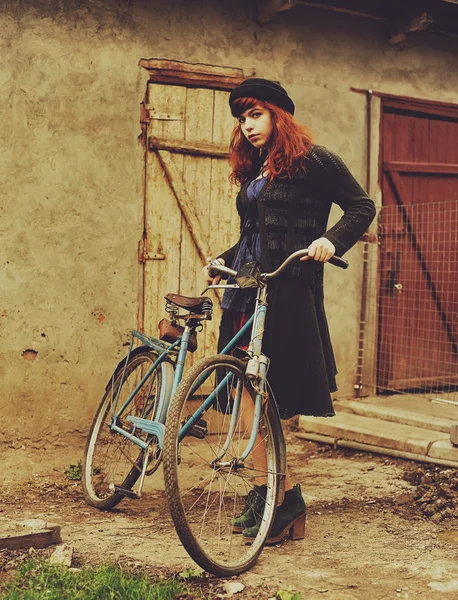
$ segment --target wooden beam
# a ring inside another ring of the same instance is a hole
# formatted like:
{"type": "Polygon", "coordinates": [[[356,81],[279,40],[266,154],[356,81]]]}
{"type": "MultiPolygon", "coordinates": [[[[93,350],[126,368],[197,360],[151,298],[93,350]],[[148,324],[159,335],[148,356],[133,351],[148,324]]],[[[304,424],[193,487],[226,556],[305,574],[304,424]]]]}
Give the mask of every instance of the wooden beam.
{"type": "MultiPolygon", "coordinates": [[[[355,10],[350,8],[321,3],[323,2],[309,0],[258,0],[258,23],[263,24],[268,22],[273,19],[276,15],[295,6],[303,6],[331,11],[341,13],[382,21],[387,21],[389,17],[360,10],[355,10]]],[[[406,39],[406,34],[422,30],[430,30],[433,22],[433,16],[427,13],[421,13],[412,16],[405,20],[394,21],[391,26],[392,30],[389,42],[392,44],[396,44],[406,39]]],[[[444,29],[434,29],[435,32],[453,37],[458,37],[458,34],[444,29]]],[[[458,0],[441,0],[446,3],[458,4],[458,0]]]]}
{"type": "Polygon", "coordinates": [[[147,59],[141,58],[138,65],[148,70],[161,71],[178,71],[184,73],[195,73],[216,75],[231,78],[235,78],[243,76],[243,71],[239,68],[226,67],[206,64],[202,63],[190,63],[183,61],[174,61],[162,59],[147,59]]]}
{"type": "Polygon", "coordinates": [[[387,389],[395,390],[399,390],[411,388],[417,388],[421,387],[430,388],[434,386],[449,386],[458,384],[458,376],[446,375],[438,376],[399,379],[389,380],[387,383],[387,389]]]}
{"type": "MultiPolygon", "coordinates": [[[[180,210],[185,220],[190,234],[198,253],[204,264],[207,262],[207,258],[211,256],[211,250],[208,245],[208,238],[201,225],[191,199],[188,195],[182,175],[174,162],[170,152],[163,150],[158,150],[157,154],[161,165],[180,210]]],[[[215,290],[217,298],[221,305],[222,297],[220,290],[215,290]]]]}
{"type": "Polygon", "coordinates": [[[439,30],[434,30],[438,32],[437,33],[441,34],[446,35],[453,38],[458,38],[458,33],[453,33],[453,32],[441,29],[437,29],[439,30]]]}
{"type": "Polygon", "coordinates": [[[362,11],[358,11],[343,7],[333,6],[327,4],[323,4],[319,2],[315,2],[308,0],[296,0],[296,4],[309,7],[322,9],[334,12],[344,13],[356,16],[359,16],[376,20],[386,20],[386,18],[381,16],[362,11]]]}
{"type": "Polygon", "coordinates": [[[150,71],[150,75],[149,80],[150,82],[181,86],[197,88],[204,88],[225,91],[229,91],[244,81],[245,77],[241,77],[236,79],[209,75],[203,75],[196,73],[192,73],[184,74],[180,72],[171,71],[167,72],[163,71],[159,72],[150,71]]]}
{"type": "Polygon", "coordinates": [[[258,23],[263,24],[267,23],[273,19],[277,15],[283,12],[288,10],[297,4],[297,0],[258,0],[258,23]]]}
{"type": "Polygon", "coordinates": [[[149,80],[154,82],[191,87],[196,87],[223,90],[230,90],[241,83],[245,78],[242,69],[204,64],[170,61],[162,59],[140,59],[139,66],[145,68],[149,73],[149,80]]]}
{"type": "Polygon", "coordinates": [[[227,159],[229,155],[228,148],[222,145],[193,142],[170,140],[150,136],[148,139],[148,146],[150,151],[163,150],[174,153],[206,157],[227,159]]]}
{"type": "Polygon", "coordinates": [[[201,226],[192,202],[188,194],[181,174],[174,163],[170,153],[160,149],[157,153],[162,167],[167,177],[171,189],[176,199],[180,209],[186,222],[192,238],[194,241],[198,252],[203,262],[206,262],[208,256],[210,256],[210,250],[208,246],[207,238],[201,226]]]}
{"type": "Polygon", "coordinates": [[[374,96],[382,99],[384,109],[389,108],[399,109],[407,111],[420,113],[433,114],[444,117],[449,117],[458,120],[458,104],[414,98],[413,97],[399,96],[372,90],[350,87],[350,91],[365,95],[369,92],[374,96]]]}
{"type": "Polygon", "coordinates": [[[384,171],[390,171],[410,173],[418,173],[442,175],[458,175],[458,164],[434,163],[417,163],[405,162],[390,161],[382,163],[384,171]]]}
{"type": "Polygon", "coordinates": [[[60,525],[48,523],[40,519],[31,519],[14,523],[9,523],[5,529],[0,530],[0,550],[7,549],[14,550],[34,548],[39,549],[44,548],[50,545],[61,543],[60,525]]]}
{"type": "Polygon", "coordinates": [[[391,34],[389,40],[390,44],[394,45],[406,39],[406,34],[429,29],[433,21],[433,17],[425,12],[412,14],[409,17],[399,20],[393,22],[391,26],[391,34]]]}

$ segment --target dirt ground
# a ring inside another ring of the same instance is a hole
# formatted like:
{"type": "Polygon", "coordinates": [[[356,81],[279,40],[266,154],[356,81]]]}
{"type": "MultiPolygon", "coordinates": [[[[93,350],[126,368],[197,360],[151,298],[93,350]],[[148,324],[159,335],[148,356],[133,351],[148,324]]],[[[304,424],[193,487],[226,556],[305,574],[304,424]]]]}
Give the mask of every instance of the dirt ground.
{"type": "MultiPolygon", "coordinates": [[[[335,450],[328,446],[300,440],[290,431],[287,436],[290,465],[294,481],[300,482],[308,505],[306,537],[302,540],[265,548],[253,570],[235,578],[246,586],[234,597],[241,599],[270,599],[281,589],[292,588],[308,600],[365,600],[435,598],[456,599],[458,595],[458,516],[450,509],[446,519],[426,517],[421,510],[416,486],[408,481],[418,482],[420,475],[433,469],[409,462],[346,450],[335,450]]],[[[82,457],[82,446],[70,448],[34,449],[23,447],[2,449],[2,487],[0,491],[0,524],[13,520],[39,518],[61,524],[63,542],[75,545],[75,565],[115,560],[124,566],[146,569],[155,573],[178,573],[194,565],[181,546],[173,528],[162,490],[162,471],[152,476],[143,498],[138,501],[125,499],[112,513],[101,513],[87,506],[82,498],[79,482],[69,481],[63,471],[82,457]]],[[[20,553],[2,550],[0,554],[0,579],[7,577],[21,558],[20,553]]],[[[211,596],[217,597],[220,581],[208,576],[204,582],[211,596]]]]}

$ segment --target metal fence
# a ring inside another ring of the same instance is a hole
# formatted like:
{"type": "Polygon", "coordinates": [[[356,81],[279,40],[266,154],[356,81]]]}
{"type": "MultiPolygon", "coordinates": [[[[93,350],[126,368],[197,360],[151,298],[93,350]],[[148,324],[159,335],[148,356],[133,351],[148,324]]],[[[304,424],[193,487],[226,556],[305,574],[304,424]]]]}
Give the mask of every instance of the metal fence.
{"type": "Polygon", "coordinates": [[[429,203],[383,207],[378,216],[378,233],[377,244],[366,244],[365,259],[367,264],[366,307],[365,316],[361,324],[364,342],[364,368],[361,373],[362,386],[376,388],[377,393],[414,393],[433,399],[454,403],[458,402],[458,300],[457,285],[458,263],[458,201],[444,201],[429,203]]]}

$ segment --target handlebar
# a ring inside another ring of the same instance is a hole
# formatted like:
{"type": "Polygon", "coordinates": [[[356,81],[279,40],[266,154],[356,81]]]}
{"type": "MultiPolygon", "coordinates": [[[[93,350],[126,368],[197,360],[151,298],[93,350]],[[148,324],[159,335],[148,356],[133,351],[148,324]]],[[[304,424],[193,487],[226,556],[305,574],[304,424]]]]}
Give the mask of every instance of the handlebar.
{"type": "MultiPolygon", "coordinates": [[[[295,252],[288,257],[274,272],[262,274],[267,279],[269,279],[277,276],[294,260],[301,257],[308,256],[309,252],[308,249],[302,249],[295,252]]],[[[349,265],[348,261],[337,256],[333,256],[328,262],[343,269],[347,269],[349,265]]]]}
{"type": "MultiPolygon", "coordinates": [[[[309,255],[309,249],[301,249],[291,254],[275,271],[268,273],[261,273],[261,279],[265,280],[273,278],[277,276],[294,260],[309,255]]],[[[238,272],[220,264],[211,262],[211,271],[216,273],[229,275],[235,277],[238,272]]],[[[328,262],[343,269],[347,269],[349,265],[348,261],[337,256],[333,256],[328,262]]]]}

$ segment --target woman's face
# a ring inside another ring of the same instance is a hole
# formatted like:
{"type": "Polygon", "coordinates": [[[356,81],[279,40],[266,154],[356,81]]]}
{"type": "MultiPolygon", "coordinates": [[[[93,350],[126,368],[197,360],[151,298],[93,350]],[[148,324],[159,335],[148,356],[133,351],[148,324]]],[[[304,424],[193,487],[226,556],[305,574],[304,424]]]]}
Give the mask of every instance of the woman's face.
{"type": "Polygon", "coordinates": [[[264,148],[269,142],[273,129],[271,112],[260,104],[256,104],[255,106],[245,111],[238,119],[242,132],[251,144],[256,148],[264,148]]]}

